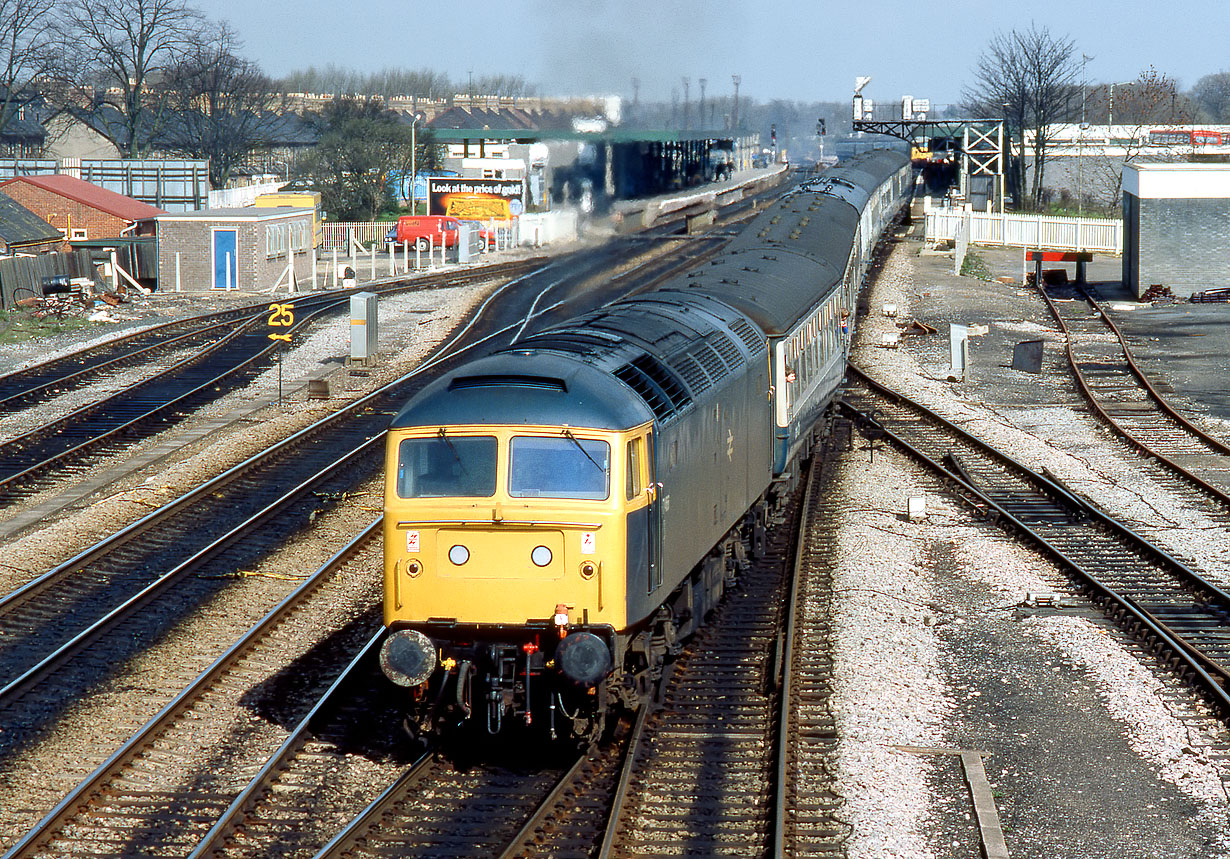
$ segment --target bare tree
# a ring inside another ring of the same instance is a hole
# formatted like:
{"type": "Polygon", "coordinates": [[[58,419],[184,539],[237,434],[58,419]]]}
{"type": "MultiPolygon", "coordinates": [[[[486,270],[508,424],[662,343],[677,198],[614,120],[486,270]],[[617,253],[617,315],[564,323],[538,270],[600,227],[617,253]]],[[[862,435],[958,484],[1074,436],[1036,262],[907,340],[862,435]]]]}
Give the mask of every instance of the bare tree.
{"type": "MultiPolygon", "coordinates": [[[[1123,164],[1145,160],[1161,162],[1187,160],[1194,150],[1190,143],[1159,147],[1150,140],[1150,131],[1159,126],[1188,124],[1192,121],[1193,107],[1186,97],[1179,93],[1176,82],[1151,66],[1130,83],[1119,85],[1115,91],[1113,108],[1116,126],[1125,132],[1116,137],[1123,139],[1124,158],[1102,158],[1093,174],[1094,185],[1111,212],[1117,210],[1121,204],[1123,164]]],[[[1098,101],[1109,89],[1104,86],[1098,88],[1098,101]]]]}
{"type": "Polygon", "coordinates": [[[162,105],[155,97],[160,94],[153,86],[176,64],[187,50],[201,41],[203,22],[201,14],[183,0],[64,0],[59,4],[64,44],[74,46],[80,73],[95,80],[103,89],[103,96],[91,106],[102,119],[108,105],[118,113],[116,121],[99,122],[99,130],[133,158],[139,156],[156,136],[163,118],[162,105]]]}
{"type": "Polygon", "coordinates": [[[58,53],[54,49],[54,23],[51,13],[55,0],[0,0],[0,89],[0,134],[35,95],[33,84],[50,73],[58,53]]]}
{"type": "MultiPolygon", "coordinates": [[[[1030,30],[997,34],[979,59],[975,69],[975,83],[964,95],[967,108],[991,117],[1005,116],[1009,135],[1015,139],[1017,152],[1026,153],[1028,129],[1032,129],[1033,182],[1028,195],[1033,208],[1040,206],[1052,126],[1072,117],[1079,106],[1077,85],[1080,64],[1074,60],[1075,44],[1070,38],[1052,36],[1048,29],[1031,24],[1030,30]]],[[[1021,203],[1026,184],[1026,172],[1023,159],[1011,165],[1010,180],[1017,200],[1021,203]]]]}
{"type": "Polygon", "coordinates": [[[1223,71],[1214,74],[1210,74],[1200,78],[1193,87],[1189,95],[1210,122],[1217,123],[1230,123],[1230,72],[1223,71]]]}
{"type": "Polygon", "coordinates": [[[232,171],[249,159],[253,151],[269,143],[266,127],[273,85],[256,64],[238,55],[241,43],[228,23],[215,24],[209,39],[187,47],[177,64],[168,70],[163,86],[169,111],[158,140],[160,148],[209,161],[211,187],[217,189],[225,187],[232,171]]]}

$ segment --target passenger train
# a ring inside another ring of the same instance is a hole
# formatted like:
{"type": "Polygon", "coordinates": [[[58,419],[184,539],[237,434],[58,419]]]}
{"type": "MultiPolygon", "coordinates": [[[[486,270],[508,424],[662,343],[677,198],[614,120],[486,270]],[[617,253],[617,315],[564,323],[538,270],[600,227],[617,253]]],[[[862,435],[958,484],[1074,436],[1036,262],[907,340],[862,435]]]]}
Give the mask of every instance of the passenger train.
{"type": "Polygon", "coordinates": [[[448,372],[411,399],[391,422],[387,443],[384,530],[384,621],[389,631],[379,654],[382,670],[405,693],[410,728],[422,732],[481,721],[492,734],[513,723],[587,741],[598,737],[609,714],[644,703],[678,641],[699,627],[763,536],[764,518],[813,441],[813,429],[844,376],[856,295],[880,236],[897,217],[911,189],[911,165],[903,153],[875,150],[805,181],[757,215],[721,255],[652,291],[608,305],[448,372]]]}

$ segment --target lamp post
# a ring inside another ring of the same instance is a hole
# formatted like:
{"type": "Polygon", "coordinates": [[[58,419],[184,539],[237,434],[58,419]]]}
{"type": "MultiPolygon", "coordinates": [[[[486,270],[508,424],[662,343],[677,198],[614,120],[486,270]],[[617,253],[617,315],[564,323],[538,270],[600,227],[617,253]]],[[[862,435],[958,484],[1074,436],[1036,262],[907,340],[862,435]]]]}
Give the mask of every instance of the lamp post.
{"type": "Polygon", "coordinates": [[[410,165],[410,206],[412,215],[417,214],[415,193],[416,177],[416,125],[423,117],[422,113],[417,113],[412,116],[411,129],[412,141],[410,165]]]}

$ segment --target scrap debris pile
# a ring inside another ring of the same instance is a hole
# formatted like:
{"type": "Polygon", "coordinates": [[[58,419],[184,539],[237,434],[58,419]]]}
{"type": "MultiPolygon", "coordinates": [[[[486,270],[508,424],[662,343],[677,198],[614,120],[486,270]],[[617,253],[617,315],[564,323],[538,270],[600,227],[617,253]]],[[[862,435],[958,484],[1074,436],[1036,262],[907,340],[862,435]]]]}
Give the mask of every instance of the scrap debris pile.
{"type": "Polygon", "coordinates": [[[128,286],[120,284],[114,290],[100,289],[92,278],[70,278],[66,276],[57,276],[44,279],[42,286],[43,295],[38,295],[29,287],[18,288],[15,292],[15,309],[23,312],[37,320],[75,317],[92,322],[118,322],[109,309],[128,303],[128,286]]]}

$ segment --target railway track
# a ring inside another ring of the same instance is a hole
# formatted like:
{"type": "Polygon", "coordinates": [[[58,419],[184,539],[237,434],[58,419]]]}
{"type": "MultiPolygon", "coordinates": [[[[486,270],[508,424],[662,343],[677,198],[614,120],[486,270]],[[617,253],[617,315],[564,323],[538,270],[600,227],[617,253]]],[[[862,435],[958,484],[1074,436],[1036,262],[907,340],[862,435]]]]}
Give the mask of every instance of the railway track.
{"type": "MultiPolygon", "coordinates": [[[[169,630],[186,614],[220,592],[235,569],[243,569],[303,528],[316,514],[343,499],[350,488],[378,471],[382,463],[382,436],[392,413],[437,370],[470,349],[495,348],[524,329],[525,318],[577,313],[573,305],[604,300],[589,284],[595,273],[588,269],[545,285],[531,277],[510,282],[484,305],[486,309],[420,369],[325,419],[135,524],[0,601],[0,634],[0,706],[7,729],[0,738],[0,762],[25,751],[54,728],[60,714],[169,630]],[[549,291],[560,296],[555,303],[543,300],[549,291]]],[[[681,253],[645,263],[612,285],[615,290],[640,288],[682,264],[681,259],[704,249],[695,243],[681,253]]]]}
{"type": "Polygon", "coordinates": [[[885,438],[930,468],[982,516],[1029,539],[1068,572],[1076,587],[1141,642],[1161,663],[1200,691],[1226,720],[1230,714],[1230,595],[1198,570],[1160,548],[1066,487],[1045,471],[1038,473],[977,439],[922,406],[851,368],[852,385],[842,405],[870,438],[885,438]]]}
{"type": "MultiPolygon", "coordinates": [[[[53,484],[61,468],[71,465],[85,473],[98,458],[163,430],[197,408],[250,381],[270,365],[281,346],[262,328],[265,313],[236,319],[234,331],[172,367],[106,399],[91,404],[0,445],[0,506],[13,503],[53,484]]],[[[299,333],[320,317],[348,306],[346,297],[328,295],[304,300],[291,333],[299,333]]],[[[481,279],[522,274],[542,262],[532,261],[499,265],[498,270],[478,269],[450,277],[449,286],[481,279]]]]}
{"type": "Polygon", "coordinates": [[[1148,379],[1137,364],[1121,331],[1095,299],[1083,290],[1075,300],[1056,300],[1044,289],[1040,292],[1067,339],[1066,354],[1079,388],[1097,416],[1141,452],[1152,458],[1230,510],[1230,446],[1196,426],[1166,400],[1162,392],[1148,379]]]}
{"type": "Polygon", "coordinates": [[[254,305],[161,324],[53,359],[27,368],[0,376],[0,414],[42,400],[69,389],[90,384],[111,369],[150,359],[186,347],[202,346],[232,329],[236,323],[248,320],[263,311],[265,305],[254,305]]]}
{"type": "MultiPolygon", "coordinates": [[[[5,854],[6,858],[76,854],[85,846],[92,856],[189,855],[235,802],[244,781],[237,773],[259,770],[266,779],[272,772],[284,783],[327,783],[356,747],[344,726],[362,724],[367,737],[389,740],[389,733],[381,734],[380,702],[354,694],[356,685],[348,676],[357,673],[381,626],[375,585],[369,589],[367,608],[324,648],[319,648],[295,665],[297,684],[277,688],[294,690],[273,704],[282,712],[300,712],[301,722],[288,739],[278,722],[260,718],[238,718],[221,730],[209,723],[219,714],[243,713],[251,704],[245,701],[251,690],[267,686],[285,663],[291,628],[330,613],[339,593],[331,584],[348,564],[378,564],[379,518],[301,584],[65,798],[5,854]],[[215,741],[203,750],[205,736],[215,741]]],[[[284,790],[278,794],[284,807],[304,795],[284,790]]],[[[339,805],[350,792],[337,791],[339,805]]],[[[397,726],[392,713],[383,722],[397,726]]]]}

